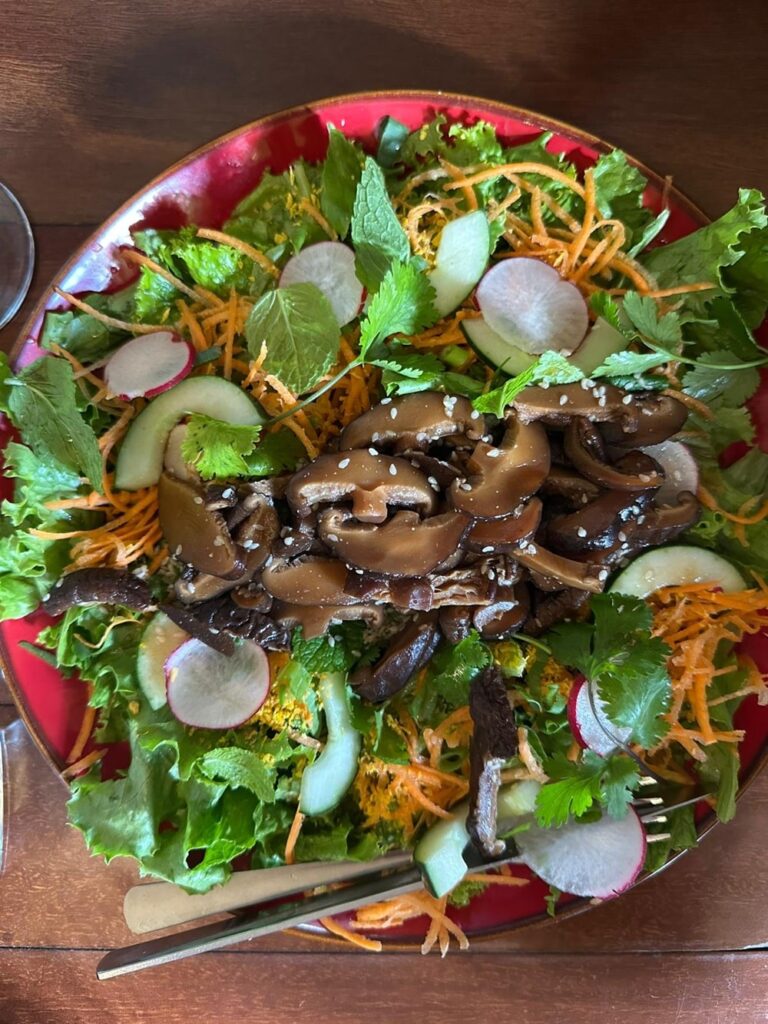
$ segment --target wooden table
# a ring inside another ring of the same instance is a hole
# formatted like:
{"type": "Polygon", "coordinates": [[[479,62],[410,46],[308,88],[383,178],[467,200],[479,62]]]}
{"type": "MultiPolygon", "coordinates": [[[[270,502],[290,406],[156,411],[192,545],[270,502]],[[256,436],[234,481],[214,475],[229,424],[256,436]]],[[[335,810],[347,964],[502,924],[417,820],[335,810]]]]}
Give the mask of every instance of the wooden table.
{"type": "MultiPolygon", "coordinates": [[[[428,0],[345,0],[334,6],[315,0],[202,0],[102,1],[5,0],[0,39],[0,178],[16,189],[34,219],[39,251],[33,298],[92,226],[150,177],[200,142],[270,110],[339,91],[413,85],[488,95],[550,114],[608,138],[675,179],[706,211],[717,215],[733,202],[738,185],[766,186],[766,36],[768,13],[764,0],[719,4],[688,1],[647,7],[601,0],[474,0],[464,5],[428,0]]],[[[135,876],[128,862],[105,866],[87,856],[79,836],[65,826],[64,790],[18,725],[9,730],[12,810],[8,864],[0,882],[0,1024],[142,1024],[149,1021],[304,1022],[442,1024],[453,1016],[484,1022],[505,1015],[523,1024],[601,1021],[752,1024],[768,1017],[768,773],[745,795],[736,823],[709,836],[701,849],[646,885],[577,919],[477,944],[446,961],[396,953],[373,956],[287,936],[99,985],[93,976],[101,950],[131,941],[120,914],[122,895],[135,876]]],[[[15,717],[6,691],[0,687],[0,727],[15,717]]],[[[22,318],[0,335],[2,345],[10,347],[22,318]]]]}

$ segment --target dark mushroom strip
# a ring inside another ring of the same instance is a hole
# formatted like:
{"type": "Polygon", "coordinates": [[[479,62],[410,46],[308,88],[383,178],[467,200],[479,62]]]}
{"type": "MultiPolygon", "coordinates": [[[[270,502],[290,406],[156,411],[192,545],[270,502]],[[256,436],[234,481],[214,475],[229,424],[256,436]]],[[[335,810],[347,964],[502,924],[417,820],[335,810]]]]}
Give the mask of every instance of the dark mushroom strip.
{"type": "Polygon", "coordinates": [[[574,418],[567,426],[564,439],[566,452],[575,467],[583,476],[602,487],[615,490],[628,491],[637,491],[659,489],[665,478],[656,463],[648,456],[638,452],[633,453],[635,468],[634,472],[622,472],[628,465],[610,465],[607,461],[602,438],[596,427],[585,418],[574,418]]]}
{"type": "Polygon", "coordinates": [[[652,508],[650,512],[637,518],[635,525],[635,539],[645,546],[664,544],[673,539],[697,522],[701,512],[701,507],[697,499],[691,492],[684,491],[679,494],[677,505],[652,508]]]}
{"type": "Polygon", "coordinates": [[[534,497],[525,504],[520,512],[496,519],[476,520],[466,537],[466,546],[471,551],[483,553],[512,553],[521,542],[531,540],[538,530],[542,514],[542,502],[534,497]]]}
{"type": "Polygon", "coordinates": [[[358,599],[345,592],[348,570],[342,562],[336,559],[310,556],[290,562],[275,559],[262,571],[261,584],[274,598],[289,604],[314,605],[343,605],[359,603],[358,599]]]}
{"type": "Polygon", "coordinates": [[[524,424],[511,418],[499,447],[480,442],[476,445],[468,461],[468,478],[465,482],[454,481],[449,490],[449,499],[454,508],[479,518],[495,518],[507,515],[536,492],[550,469],[550,452],[546,434],[540,424],[524,424]]]}
{"type": "Polygon", "coordinates": [[[276,621],[290,628],[301,627],[303,638],[308,639],[324,635],[333,623],[354,620],[364,622],[369,628],[380,628],[384,622],[384,611],[380,606],[367,604],[347,605],[333,605],[313,607],[305,605],[294,605],[276,602],[273,611],[273,616],[276,621]]]}
{"type": "Polygon", "coordinates": [[[447,606],[440,609],[438,619],[441,631],[450,644],[457,644],[462,640],[469,636],[473,629],[472,609],[466,606],[447,606]]]}
{"type": "Polygon", "coordinates": [[[232,590],[231,598],[234,603],[242,607],[259,611],[265,614],[270,612],[274,603],[272,596],[258,582],[250,581],[232,590]]]}
{"type": "Polygon", "coordinates": [[[571,513],[553,517],[546,525],[546,541],[556,552],[570,554],[611,548],[622,539],[619,535],[623,533],[625,540],[628,524],[649,511],[652,505],[653,496],[651,491],[602,491],[594,500],[571,513]]]}
{"type": "Polygon", "coordinates": [[[493,666],[482,671],[471,683],[469,705],[474,728],[470,744],[470,773],[469,812],[467,818],[467,830],[475,846],[487,857],[499,856],[506,845],[496,837],[498,792],[501,782],[501,770],[506,762],[517,754],[517,733],[514,714],[509,703],[503,676],[497,667],[493,666]]]}
{"type": "Polygon", "coordinates": [[[379,523],[386,520],[389,506],[402,506],[415,509],[425,515],[432,514],[437,504],[436,495],[425,476],[406,459],[373,454],[365,449],[321,456],[293,476],[286,490],[286,498],[293,511],[301,517],[310,513],[319,505],[351,500],[353,515],[362,522],[379,523]]]}
{"type": "Polygon", "coordinates": [[[378,447],[391,446],[398,452],[426,449],[431,443],[450,435],[463,433],[473,440],[479,439],[485,432],[484,416],[474,411],[468,399],[436,392],[420,392],[385,400],[350,423],[342,432],[339,446],[342,451],[365,448],[371,445],[378,447]]]}
{"type": "Polygon", "coordinates": [[[434,593],[429,579],[416,577],[403,577],[399,578],[392,578],[389,583],[389,599],[394,607],[402,609],[423,612],[431,611],[434,599],[434,593]]]}
{"type": "Polygon", "coordinates": [[[520,630],[528,615],[528,606],[521,603],[513,594],[506,599],[498,600],[488,605],[475,609],[472,618],[473,625],[484,639],[501,639],[509,637],[520,630]]]}
{"type": "Polygon", "coordinates": [[[590,596],[588,591],[570,588],[545,595],[537,595],[531,611],[523,626],[523,632],[531,636],[538,636],[550,629],[555,624],[579,615],[580,611],[585,608],[590,596]]]}
{"type": "MultiPolygon", "coordinates": [[[[434,574],[430,579],[433,591],[433,607],[438,609],[452,605],[469,605],[473,606],[487,604],[494,600],[498,589],[497,573],[485,562],[478,562],[470,566],[458,568],[444,574],[434,574]]],[[[514,578],[510,576],[508,582],[514,582],[514,578]]]]}
{"type": "Polygon", "coordinates": [[[604,423],[601,427],[601,434],[606,442],[625,448],[634,448],[656,444],[668,439],[682,429],[687,419],[688,411],[683,404],[671,396],[653,392],[649,393],[633,393],[631,406],[636,415],[636,422],[634,426],[618,421],[604,423]]]}
{"type": "Polygon", "coordinates": [[[331,551],[349,565],[385,575],[406,576],[424,576],[451,557],[460,546],[470,524],[469,516],[456,512],[449,512],[422,520],[416,512],[400,511],[384,524],[376,525],[356,522],[349,511],[341,509],[330,509],[319,515],[318,534],[331,551]]]}
{"type": "Polygon", "coordinates": [[[524,423],[539,421],[550,426],[565,427],[573,416],[584,417],[593,422],[616,421],[621,430],[634,430],[639,417],[633,404],[624,403],[625,393],[608,383],[585,387],[585,381],[577,383],[544,387],[528,387],[519,392],[512,404],[520,421],[524,423]]]}
{"type": "Polygon", "coordinates": [[[584,505],[596,498],[600,492],[598,485],[571,469],[559,466],[553,466],[539,491],[543,496],[562,498],[574,508],[584,505]]]}
{"type": "Polygon", "coordinates": [[[378,703],[389,699],[405,687],[414,674],[426,664],[435,652],[440,641],[440,636],[435,615],[416,620],[394,638],[379,661],[373,666],[366,666],[355,671],[349,681],[362,698],[373,703],[378,703]]]}
{"type": "Polygon", "coordinates": [[[178,626],[194,638],[223,654],[230,655],[235,652],[235,641],[229,633],[216,627],[212,628],[198,613],[198,609],[205,605],[198,605],[193,607],[177,605],[169,602],[160,604],[159,609],[163,612],[178,626]]]}
{"type": "Polygon", "coordinates": [[[544,548],[536,541],[514,551],[516,559],[528,569],[535,584],[542,590],[550,591],[570,587],[595,593],[601,592],[608,575],[608,571],[598,565],[577,561],[555,553],[544,548]]]}
{"type": "Polygon", "coordinates": [[[268,649],[283,650],[289,647],[289,632],[285,626],[275,623],[271,618],[255,609],[241,606],[232,601],[228,594],[192,607],[180,608],[165,604],[160,607],[178,625],[189,633],[211,646],[228,654],[233,650],[232,637],[252,640],[268,649]],[[222,645],[228,643],[231,649],[225,649],[222,645]]]}
{"type": "Polygon", "coordinates": [[[44,601],[43,609],[50,615],[57,615],[74,606],[96,604],[120,605],[136,611],[145,611],[154,605],[153,597],[146,583],[129,571],[107,568],[90,568],[72,572],[60,578],[44,601]]]}
{"type": "Polygon", "coordinates": [[[422,452],[406,452],[405,455],[414,467],[423,472],[433,490],[438,491],[447,489],[453,481],[462,475],[461,470],[455,465],[444,460],[422,452]]]}
{"type": "Polygon", "coordinates": [[[223,578],[237,579],[243,574],[245,567],[241,551],[235,543],[220,512],[206,508],[203,492],[195,485],[163,472],[158,483],[158,514],[161,530],[172,555],[191,565],[199,571],[223,578]]]}

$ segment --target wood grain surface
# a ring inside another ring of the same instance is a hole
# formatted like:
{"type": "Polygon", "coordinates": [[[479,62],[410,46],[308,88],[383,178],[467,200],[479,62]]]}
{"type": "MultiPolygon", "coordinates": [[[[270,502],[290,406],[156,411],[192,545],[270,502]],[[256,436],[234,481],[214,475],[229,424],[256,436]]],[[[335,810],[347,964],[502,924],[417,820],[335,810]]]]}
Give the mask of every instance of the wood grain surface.
{"type": "MultiPolygon", "coordinates": [[[[35,221],[39,258],[30,302],[97,222],[166,165],[213,136],[275,109],[340,92],[371,88],[430,87],[483,95],[539,110],[605,137],[666,174],[711,215],[730,206],[739,185],[768,186],[766,30],[768,10],[763,0],[727,4],[687,1],[642,7],[603,0],[480,0],[453,6],[434,0],[342,0],[333,6],[319,0],[218,0],[154,1],[5,0],[0,38],[0,177],[18,191],[35,221]]],[[[0,682],[0,717],[10,757],[10,834],[5,872],[0,876],[0,1024],[140,1024],[163,1021],[376,1024],[440,1024],[458,1012],[480,1022],[511,1015],[522,1024],[593,1024],[598,1021],[751,1024],[768,1016],[768,911],[768,774],[757,780],[743,799],[736,822],[708,837],[701,849],[624,898],[554,925],[474,943],[469,954],[423,960],[415,953],[367,957],[355,951],[288,934],[127,979],[98,984],[93,973],[101,950],[132,941],[121,919],[122,896],[136,876],[127,861],[106,866],[86,854],[80,836],[66,826],[65,791],[18,724],[6,689],[0,682]]],[[[23,323],[23,315],[0,334],[0,346],[9,349],[23,323]]]]}

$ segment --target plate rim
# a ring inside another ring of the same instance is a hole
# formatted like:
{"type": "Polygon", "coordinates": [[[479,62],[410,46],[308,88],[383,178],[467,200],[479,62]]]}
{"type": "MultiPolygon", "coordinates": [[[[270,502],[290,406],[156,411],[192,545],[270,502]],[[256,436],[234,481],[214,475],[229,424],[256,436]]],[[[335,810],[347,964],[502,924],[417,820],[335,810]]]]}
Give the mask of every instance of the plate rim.
{"type": "MultiPolygon", "coordinates": [[[[425,100],[435,105],[452,104],[513,117],[535,129],[553,131],[603,153],[619,148],[603,138],[570,123],[514,104],[466,93],[438,90],[404,89],[364,90],[338,94],[275,110],[229,130],[194,148],[158,173],[128,197],[82,241],[46,284],[22,325],[9,353],[9,362],[13,366],[39,318],[44,314],[53,294],[53,287],[76,266],[90,246],[143,195],[198,158],[249,131],[322,107],[381,99],[425,100]]],[[[21,719],[40,753],[66,789],[70,786],[62,776],[58,759],[38,730],[10,665],[5,638],[0,630],[0,670],[21,719]]],[[[581,897],[567,904],[552,917],[545,913],[472,932],[471,941],[477,943],[528,929],[541,929],[585,912],[596,905],[587,897],[581,897]]],[[[622,149],[631,164],[636,167],[658,188],[666,188],[679,207],[702,226],[712,223],[712,218],[676,185],[627,151],[622,149]]],[[[738,802],[768,764],[768,742],[767,738],[749,766],[735,796],[738,802]]],[[[328,945],[345,946],[345,941],[324,930],[291,928],[287,933],[328,945]]],[[[660,867],[641,876],[627,892],[658,876],[690,852],[684,849],[671,857],[660,867]]],[[[386,951],[412,951],[419,946],[418,940],[401,941],[382,939],[386,951]]],[[[696,828],[699,843],[720,823],[712,811],[696,828]]]]}

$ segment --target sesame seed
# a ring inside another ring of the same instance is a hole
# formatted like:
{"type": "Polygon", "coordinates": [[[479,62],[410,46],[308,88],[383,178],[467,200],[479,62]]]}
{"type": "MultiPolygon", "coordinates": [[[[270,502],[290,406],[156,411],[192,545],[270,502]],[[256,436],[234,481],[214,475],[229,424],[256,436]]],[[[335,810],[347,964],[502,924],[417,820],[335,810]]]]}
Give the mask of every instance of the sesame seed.
{"type": "Polygon", "coordinates": [[[633,395],[631,394],[626,394],[622,399],[622,404],[627,405],[631,404],[633,400],[633,395]]]}
{"type": "Polygon", "coordinates": [[[638,525],[642,525],[645,521],[647,516],[643,515],[639,515],[637,519],[637,521],[638,525]]]}
{"type": "Polygon", "coordinates": [[[343,458],[338,464],[338,469],[346,469],[350,464],[350,458],[343,458]]]}
{"type": "Polygon", "coordinates": [[[334,647],[336,642],[334,637],[332,635],[328,635],[327,640],[329,647],[333,648],[334,647]]]}
{"type": "Polygon", "coordinates": [[[496,576],[495,572],[491,569],[488,569],[487,574],[487,578],[492,581],[495,580],[496,576]]]}
{"type": "Polygon", "coordinates": [[[333,543],[334,543],[338,542],[338,536],[334,534],[328,534],[326,539],[333,543]]]}
{"type": "Polygon", "coordinates": [[[355,568],[355,573],[359,575],[363,575],[363,570],[359,568],[355,568]]]}
{"type": "Polygon", "coordinates": [[[598,405],[601,407],[605,407],[607,403],[607,399],[605,395],[601,395],[598,400],[598,405]]]}
{"type": "Polygon", "coordinates": [[[526,539],[524,539],[520,542],[519,546],[519,550],[524,551],[528,548],[530,542],[526,539]]]}
{"type": "Polygon", "coordinates": [[[203,503],[203,498],[199,496],[195,496],[193,500],[195,504],[202,505],[203,503]]]}
{"type": "Polygon", "coordinates": [[[429,476],[427,479],[429,484],[435,491],[439,491],[439,484],[434,476],[429,476]]]}
{"type": "Polygon", "coordinates": [[[368,453],[373,456],[377,456],[378,452],[375,448],[371,447],[368,449],[368,453]]]}
{"type": "Polygon", "coordinates": [[[582,538],[586,537],[587,535],[587,530],[583,527],[579,527],[577,530],[577,535],[582,538]]]}
{"type": "Polygon", "coordinates": [[[474,421],[480,418],[480,414],[477,410],[473,410],[470,415],[470,419],[474,421]]]}
{"type": "Polygon", "coordinates": [[[595,382],[593,379],[589,378],[585,378],[583,382],[587,389],[591,388],[595,386],[595,382]]]}
{"type": "Polygon", "coordinates": [[[391,404],[392,400],[391,398],[387,397],[386,397],[382,399],[380,404],[382,405],[386,405],[391,404]]]}
{"type": "Polygon", "coordinates": [[[371,441],[376,444],[380,439],[380,434],[376,432],[374,432],[371,437],[371,441]]]}
{"type": "Polygon", "coordinates": [[[492,458],[498,458],[501,454],[500,449],[496,448],[492,448],[487,451],[487,457],[492,458]]]}
{"type": "Polygon", "coordinates": [[[489,553],[493,552],[493,546],[491,545],[486,545],[481,549],[483,554],[484,553],[489,553]]]}
{"type": "Polygon", "coordinates": [[[294,538],[289,536],[288,536],[284,538],[284,542],[286,546],[292,546],[294,542],[294,538]]]}
{"type": "Polygon", "coordinates": [[[180,543],[175,549],[174,554],[176,557],[180,556],[182,551],[182,547],[180,543]]]}
{"type": "Polygon", "coordinates": [[[562,394],[559,399],[559,405],[562,406],[566,405],[568,401],[568,397],[566,394],[562,394]]]}
{"type": "Polygon", "coordinates": [[[540,387],[545,390],[549,389],[550,385],[550,381],[545,380],[540,383],[540,387]]]}
{"type": "Polygon", "coordinates": [[[651,476],[648,474],[640,473],[639,475],[639,479],[644,482],[647,482],[651,480],[651,476]]]}
{"type": "Polygon", "coordinates": [[[391,476],[396,476],[398,471],[396,465],[392,464],[390,464],[389,468],[389,472],[391,476]]]}
{"type": "Polygon", "coordinates": [[[528,555],[533,556],[537,553],[537,549],[535,545],[529,542],[528,547],[528,555]]]}
{"type": "Polygon", "coordinates": [[[231,487],[226,487],[222,492],[222,498],[228,499],[234,496],[235,490],[231,487]]]}
{"type": "Polygon", "coordinates": [[[465,491],[471,491],[472,487],[470,486],[472,485],[467,482],[462,482],[460,485],[461,489],[465,491]]]}
{"type": "Polygon", "coordinates": [[[598,573],[598,580],[603,581],[607,579],[609,574],[607,569],[601,569],[598,573]]]}
{"type": "Polygon", "coordinates": [[[627,538],[627,534],[623,531],[619,531],[617,535],[620,542],[626,542],[627,538]]]}
{"type": "Polygon", "coordinates": [[[221,631],[218,629],[214,627],[210,627],[210,632],[215,635],[219,635],[221,631]]]}
{"type": "Polygon", "coordinates": [[[397,410],[394,406],[390,411],[390,419],[395,420],[397,416],[397,410]]]}
{"type": "Polygon", "coordinates": [[[213,544],[218,547],[224,545],[224,538],[220,536],[216,536],[214,539],[213,544]]]}
{"type": "Polygon", "coordinates": [[[580,385],[583,390],[588,390],[591,386],[591,382],[586,378],[580,380],[580,385]]]}

